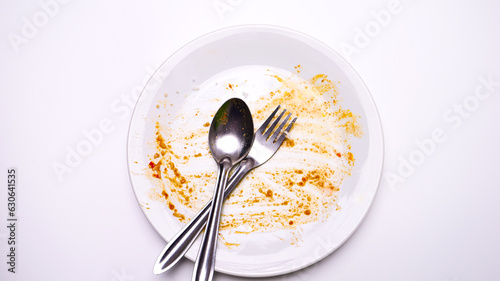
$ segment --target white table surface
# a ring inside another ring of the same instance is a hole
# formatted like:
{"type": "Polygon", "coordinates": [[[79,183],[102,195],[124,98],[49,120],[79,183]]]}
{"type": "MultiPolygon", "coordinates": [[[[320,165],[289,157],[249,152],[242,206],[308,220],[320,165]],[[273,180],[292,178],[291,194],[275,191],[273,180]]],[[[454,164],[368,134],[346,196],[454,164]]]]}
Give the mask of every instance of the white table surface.
{"type": "MultiPolygon", "coordinates": [[[[317,38],[343,54],[366,82],[379,109],[385,137],[385,163],[379,190],[371,209],[358,230],[342,247],[317,264],[292,274],[261,280],[500,280],[500,186],[498,178],[500,165],[500,27],[500,4],[496,1],[350,1],[254,1],[230,0],[156,1],[21,1],[5,0],[0,3],[0,234],[0,280],[92,280],[97,281],[190,280],[193,263],[185,259],[175,268],[159,277],[152,274],[153,262],[165,243],[149,224],[134,197],[126,164],[126,137],[134,101],[133,96],[161,63],[178,48],[201,35],[224,27],[242,24],[271,24],[295,29],[317,38]],[[7,169],[17,167],[16,274],[8,272],[7,169]],[[85,138],[84,132],[98,129],[106,121],[110,127],[81,159],[66,159],[85,138]],[[58,177],[52,166],[69,162],[74,166],[58,177]],[[434,147],[421,148],[418,143],[428,143],[434,135],[434,147]]],[[[215,280],[245,280],[224,274],[215,274],[215,280]]]]}

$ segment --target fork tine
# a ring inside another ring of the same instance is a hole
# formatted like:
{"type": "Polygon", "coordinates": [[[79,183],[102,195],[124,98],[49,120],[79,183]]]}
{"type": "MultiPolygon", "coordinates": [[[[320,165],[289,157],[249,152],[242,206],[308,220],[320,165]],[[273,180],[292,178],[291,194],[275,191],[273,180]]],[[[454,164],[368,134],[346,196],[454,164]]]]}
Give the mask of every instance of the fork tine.
{"type": "Polygon", "coordinates": [[[282,117],[286,111],[286,109],[284,109],[281,114],[277,117],[273,123],[266,131],[264,135],[264,139],[267,140],[282,117]]]}
{"type": "Polygon", "coordinates": [[[256,132],[256,134],[260,134],[262,135],[269,124],[274,117],[275,115],[278,111],[280,107],[280,105],[278,105],[276,109],[273,112],[265,121],[261,126],[256,132]]]}
{"type": "Polygon", "coordinates": [[[289,119],[291,115],[291,113],[289,113],[285,119],[280,125],[278,128],[271,137],[270,140],[272,140],[274,142],[280,134],[283,128],[289,119]]]}
{"type": "Polygon", "coordinates": [[[299,117],[295,117],[290,123],[284,132],[275,142],[275,144],[281,145],[281,143],[285,140],[286,136],[286,133],[289,133],[293,125],[297,119],[299,117]]]}

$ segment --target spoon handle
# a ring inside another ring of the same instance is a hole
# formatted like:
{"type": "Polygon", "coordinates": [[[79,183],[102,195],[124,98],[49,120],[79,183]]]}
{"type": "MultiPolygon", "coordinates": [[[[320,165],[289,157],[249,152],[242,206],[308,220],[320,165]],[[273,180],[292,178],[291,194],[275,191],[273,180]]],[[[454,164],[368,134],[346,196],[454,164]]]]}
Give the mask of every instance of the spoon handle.
{"type": "MultiPolygon", "coordinates": [[[[155,274],[160,274],[168,270],[176,264],[186,253],[190,248],[198,236],[205,226],[212,206],[212,200],[211,200],[172,238],[159,255],[157,259],[153,270],[155,274]]],[[[248,158],[240,162],[228,180],[226,188],[224,191],[224,198],[227,198],[232,191],[245,176],[250,171],[256,166],[253,160],[248,158]]]]}
{"type": "Polygon", "coordinates": [[[231,161],[227,158],[225,158],[220,161],[218,175],[210,212],[207,223],[206,229],[195,264],[192,279],[194,281],[207,281],[212,280],[215,267],[215,263],[220,216],[222,209],[224,190],[227,183],[227,179],[228,173],[232,165],[231,161]]]}

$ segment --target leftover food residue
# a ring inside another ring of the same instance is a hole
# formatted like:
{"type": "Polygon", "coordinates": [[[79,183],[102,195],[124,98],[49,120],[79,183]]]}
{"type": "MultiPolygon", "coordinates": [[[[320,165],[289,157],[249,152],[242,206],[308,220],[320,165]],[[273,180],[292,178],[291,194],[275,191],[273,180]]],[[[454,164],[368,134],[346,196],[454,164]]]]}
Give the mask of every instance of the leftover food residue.
{"type": "MultiPolygon", "coordinates": [[[[252,112],[256,130],[278,105],[299,118],[287,138],[275,155],[263,165],[251,171],[239,184],[225,202],[220,225],[220,231],[226,230],[236,234],[246,234],[254,232],[266,232],[283,229],[295,229],[313,222],[326,220],[332,213],[339,210],[338,197],[342,182],[350,175],[355,164],[355,158],[351,150],[351,139],[363,135],[358,116],[341,106],[337,84],[323,73],[306,80],[298,76],[302,66],[298,65],[294,74],[269,69],[265,71],[266,79],[272,79],[275,86],[267,93],[258,98],[245,100],[252,112]]],[[[212,86],[220,88],[221,94],[216,97],[198,91],[188,94],[181,108],[165,123],[160,119],[153,120],[155,131],[151,138],[151,153],[148,166],[144,167],[147,175],[157,188],[151,191],[151,197],[164,203],[173,216],[182,222],[186,222],[200,210],[213,195],[217,168],[208,148],[208,132],[213,114],[224,101],[240,93],[249,96],[250,91],[243,86],[252,80],[242,77],[241,84],[236,81],[220,81],[212,86]],[[191,102],[190,95],[196,95],[191,102]]]]}

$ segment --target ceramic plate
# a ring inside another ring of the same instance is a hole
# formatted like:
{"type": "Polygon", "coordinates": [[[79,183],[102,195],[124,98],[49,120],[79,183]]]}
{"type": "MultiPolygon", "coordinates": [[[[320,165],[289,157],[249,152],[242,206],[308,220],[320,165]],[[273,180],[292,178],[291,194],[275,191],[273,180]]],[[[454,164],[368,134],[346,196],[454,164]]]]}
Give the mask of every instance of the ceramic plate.
{"type": "MultiPolygon", "coordinates": [[[[128,164],[132,185],[138,201],[148,220],[161,237],[168,242],[211,196],[215,182],[216,165],[209,152],[207,132],[213,115],[227,98],[238,97],[246,101],[252,111],[256,129],[279,103],[299,118],[288,139],[272,159],[248,175],[225,203],[216,262],[216,270],[228,274],[252,277],[271,276],[289,273],[315,263],[333,252],[352,235],[367,213],[378,188],[383,162],[383,141],[380,120],[370,93],[360,77],[342,57],[326,45],[306,35],[287,29],[269,26],[238,26],[217,31],[198,38],[177,51],[162,64],[147,84],[138,101],[131,121],[128,142],[128,164]]],[[[201,239],[198,240],[186,255],[190,260],[195,260],[201,239]]]]}

